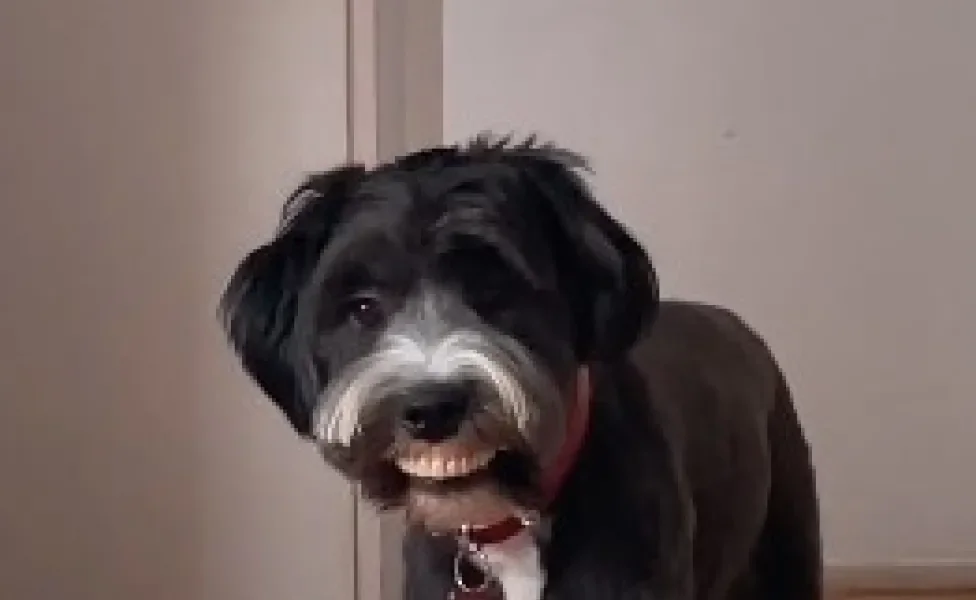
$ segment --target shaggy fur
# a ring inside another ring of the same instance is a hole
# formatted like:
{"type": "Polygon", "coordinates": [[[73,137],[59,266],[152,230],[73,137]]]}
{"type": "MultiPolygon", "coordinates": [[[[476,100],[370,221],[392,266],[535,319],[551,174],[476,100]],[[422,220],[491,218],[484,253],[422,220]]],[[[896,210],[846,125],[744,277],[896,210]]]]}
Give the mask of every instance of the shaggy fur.
{"type": "Polygon", "coordinates": [[[381,508],[406,507],[411,524],[405,543],[407,600],[444,599],[451,592],[457,528],[517,513],[542,517],[532,534],[539,551],[546,600],[741,599],[813,600],[821,597],[821,565],[817,502],[810,456],[784,378],[763,341],[729,310],[703,304],[660,300],[653,266],[640,244],[594,200],[577,172],[586,165],[575,154],[530,140],[520,143],[483,137],[469,144],[421,151],[371,170],[355,164],[312,176],[287,202],[280,229],[271,241],[248,254],[231,279],[220,307],[228,335],[246,370],[301,434],[314,440],[326,460],[352,480],[381,508]],[[589,429],[568,478],[551,503],[542,494],[541,479],[563,443],[575,373],[585,365],[593,383],[589,429]]]}

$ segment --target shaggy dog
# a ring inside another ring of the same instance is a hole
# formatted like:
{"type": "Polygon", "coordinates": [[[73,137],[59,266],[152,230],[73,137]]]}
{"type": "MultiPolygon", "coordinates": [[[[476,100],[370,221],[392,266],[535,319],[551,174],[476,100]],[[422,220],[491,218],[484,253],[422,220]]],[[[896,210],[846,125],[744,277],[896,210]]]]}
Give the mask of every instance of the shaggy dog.
{"type": "Polygon", "coordinates": [[[821,596],[821,565],[817,502],[811,459],[783,375],[763,341],[729,310],[700,303],[659,300],[656,272],[640,244],[594,200],[580,175],[586,164],[575,154],[544,143],[480,137],[465,145],[423,150],[371,169],[355,164],[313,175],[286,201],[278,234],[243,258],[220,303],[226,332],[245,369],[301,435],[313,440],[325,458],[382,508],[404,508],[407,516],[405,596],[410,600],[481,598],[576,600],[725,599],[813,600],[821,596]]]}

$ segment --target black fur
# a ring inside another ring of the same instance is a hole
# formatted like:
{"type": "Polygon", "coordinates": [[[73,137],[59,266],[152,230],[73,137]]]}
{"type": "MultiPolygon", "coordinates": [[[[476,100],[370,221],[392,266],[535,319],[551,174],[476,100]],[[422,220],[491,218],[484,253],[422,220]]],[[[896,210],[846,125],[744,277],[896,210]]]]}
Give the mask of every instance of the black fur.
{"type": "MultiPolygon", "coordinates": [[[[550,511],[553,532],[546,548],[547,600],[565,600],[691,598],[701,599],[812,600],[822,598],[821,550],[815,487],[809,451],[802,435],[785,382],[762,341],[727,310],[702,304],[664,301],[655,326],[627,360],[600,369],[591,430],[573,474],[550,511]]],[[[404,554],[407,565],[407,600],[441,597],[450,586],[451,545],[416,528],[409,532],[404,554]]]]}
{"type": "Polygon", "coordinates": [[[338,216],[366,171],[360,166],[350,166],[310,176],[286,201],[279,230],[274,240],[249,253],[233,275],[221,300],[219,312],[229,339],[248,373],[283,412],[296,430],[305,435],[309,431],[312,408],[312,399],[302,392],[302,381],[294,359],[296,342],[295,318],[299,297],[307,287],[308,281],[335,226],[338,216]]]}
{"type": "MultiPolygon", "coordinates": [[[[371,170],[353,165],[311,177],[288,202],[280,231],[272,241],[249,254],[231,279],[220,308],[228,335],[246,370],[301,434],[310,437],[319,396],[332,380],[375,346],[383,324],[410,302],[419,289],[434,283],[460,311],[457,319],[473,318],[523,346],[554,381],[565,384],[580,364],[592,365],[595,383],[592,419],[581,454],[559,496],[544,512],[552,533],[543,546],[548,600],[702,599],[745,598],[812,600],[821,596],[821,571],[817,503],[810,456],[781,373],[763,342],[734,315],[718,307],[675,301],[659,302],[656,274],[644,249],[593,199],[576,171],[586,166],[575,154],[530,140],[520,143],[483,137],[468,145],[425,150],[371,170]]],[[[347,449],[324,447],[324,456],[383,506],[397,506],[410,491],[411,482],[387,459],[396,412],[383,403],[366,417],[364,433],[347,449]]],[[[407,600],[445,599],[451,583],[452,542],[413,527],[406,538],[407,600]]],[[[488,474],[523,505],[537,500],[535,440],[518,440],[499,420],[486,428],[517,451],[502,457],[488,474]]]]}

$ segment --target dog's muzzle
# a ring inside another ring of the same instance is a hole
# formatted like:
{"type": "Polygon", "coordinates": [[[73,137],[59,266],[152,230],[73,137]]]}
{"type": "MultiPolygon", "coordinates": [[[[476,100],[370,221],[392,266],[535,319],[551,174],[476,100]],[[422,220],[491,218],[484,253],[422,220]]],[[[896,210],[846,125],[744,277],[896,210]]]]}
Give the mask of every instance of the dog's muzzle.
{"type": "Polygon", "coordinates": [[[517,342],[503,336],[471,330],[457,330],[432,341],[421,336],[399,333],[385,335],[375,351],[345,370],[322,394],[316,416],[315,437],[323,443],[348,446],[361,430],[363,417],[379,407],[396,413],[401,428],[413,439],[436,443],[453,436],[472,411],[499,406],[499,417],[509,422],[514,429],[530,437],[538,420],[536,400],[559,395],[517,342]]]}

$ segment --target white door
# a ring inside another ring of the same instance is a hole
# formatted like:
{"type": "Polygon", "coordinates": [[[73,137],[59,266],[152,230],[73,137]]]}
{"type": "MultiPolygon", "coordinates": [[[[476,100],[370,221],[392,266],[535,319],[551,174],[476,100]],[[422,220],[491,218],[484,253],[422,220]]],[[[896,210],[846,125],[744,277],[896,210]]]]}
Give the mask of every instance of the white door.
{"type": "Polygon", "coordinates": [[[170,0],[162,3],[109,0],[6,0],[0,8],[0,448],[0,597],[12,600],[99,599],[182,600],[353,599],[354,511],[351,493],[288,428],[237,367],[216,326],[214,310],[220,288],[244,250],[270,235],[283,196],[305,171],[331,165],[347,157],[345,0],[170,0]]]}

